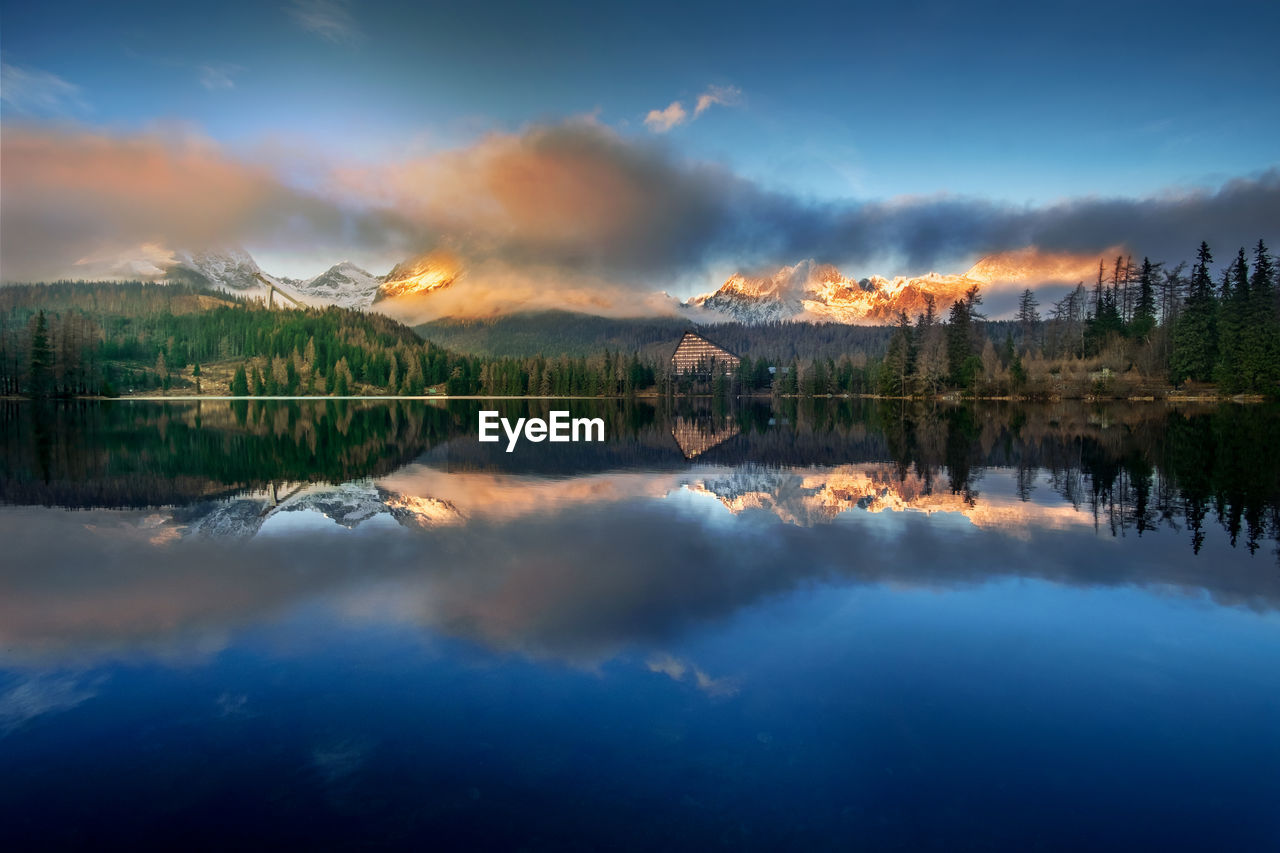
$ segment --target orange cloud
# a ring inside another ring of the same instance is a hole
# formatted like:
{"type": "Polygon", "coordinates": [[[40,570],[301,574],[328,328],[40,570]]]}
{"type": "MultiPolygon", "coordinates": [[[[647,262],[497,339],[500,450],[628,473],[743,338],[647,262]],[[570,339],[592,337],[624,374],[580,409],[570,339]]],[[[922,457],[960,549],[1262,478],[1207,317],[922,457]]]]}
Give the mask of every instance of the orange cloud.
{"type": "MultiPolygon", "coordinates": [[[[1276,234],[1280,170],[1229,182],[1217,190],[1142,199],[1080,199],[1037,208],[948,196],[874,202],[808,200],[761,187],[721,166],[682,159],[661,143],[622,135],[590,119],[579,119],[486,136],[467,146],[388,163],[311,169],[316,189],[298,186],[279,165],[242,159],[197,134],[172,132],[110,133],[66,125],[6,127],[0,146],[3,181],[0,279],[29,280],[88,273],[96,268],[143,269],[168,252],[240,244],[317,255],[317,268],[353,250],[394,258],[442,248],[458,253],[468,270],[469,289],[491,282],[499,299],[523,288],[534,302],[577,291],[575,305],[614,304],[618,294],[658,292],[705,274],[712,265],[750,269],[801,257],[848,267],[891,261],[914,269],[937,268],[963,258],[1036,246],[1023,265],[1070,283],[1083,279],[1072,258],[1114,252],[1117,245],[1175,263],[1202,241],[1230,245],[1276,234]]],[[[996,288],[1045,276],[1012,269],[974,269],[996,288]]],[[[740,97],[736,90],[713,89],[696,100],[692,114],[740,97]]]]}
{"type": "Polygon", "coordinates": [[[965,273],[965,277],[981,283],[983,287],[995,290],[1012,288],[1019,289],[1050,283],[1063,284],[1088,283],[1096,278],[1100,259],[1111,260],[1126,253],[1124,246],[1113,246],[1097,252],[1052,252],[1031,247],[990,255],[983,258],[965,273]]]}
{"type": "Polygon", "coordinates": [[[689,116],[681,101],[674,101],[665,108],[661,110],[654,109],[649,111],[644,120],[645,126],[650,130],[657,133],[664,133],[685,122],[689,116]]]}
{"type": "Polygon", "coordinates": [[[731,106],[740,103],[742,98],[741,90],[733,86],[710,86],[696,98],[691,116],[680,100],[674,101],[662,110],[655,109],[648,112],[644,120],[645,126],[654,133],[667,133],[675,127],[699,117],[713,105],[731,106]]]}
{"type": "Polygon", "coordinates": [[[291,239],[311,242],[319,235],[340,235],[348,215],[335,203],[287,186],[266,167],[234,159],[213,142],[190,133],[159,131],[133,135],[113,134],[65,126],[51,127],[20,126],[6,129],[0,143],[3,183],[0,207],[3,217],[0,245],[4,280],[29,280],[72,274],[79,260],[112,256],[145,244],[169,249],[218,245],[250,239],[291,239]]]}
{"type": "Polygon", "coordinates": [[[447,235],[454,248],[471,257],[497,255],[518,262],[544,262],[556,266],[621,272],[668,266],[674,258],[690,257],[711,241],[724,213],[719,201],[730,194],[735,178],[714,166],[691,169],[672,161],[663,149],[633,142],[586,119],[555,125],[533,127],[520,134],[492,134],[467,147],[386,165],[339,170],[334,178],[339,192],[372,200],[409,218],[424,235],[447,235]]]}

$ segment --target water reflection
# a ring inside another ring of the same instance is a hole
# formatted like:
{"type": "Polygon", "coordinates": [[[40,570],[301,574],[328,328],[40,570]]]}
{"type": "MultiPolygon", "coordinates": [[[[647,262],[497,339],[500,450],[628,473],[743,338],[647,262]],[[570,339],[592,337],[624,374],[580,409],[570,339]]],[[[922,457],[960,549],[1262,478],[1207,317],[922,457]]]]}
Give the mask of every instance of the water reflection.
{"type": "Polygon", "coordinates": [[[635,401],[499,402],[505,416],[542,415],[552,406],[607,420],[606,444],[492,446],[475,441],[476,403],[143,404],[119,401],[46,408],[0,402],[5,446],[0,481],[0,759],[23,771],[0,773],[0,840],[40,849],[127,836],[140,821],[158,846],[181,847],[196,825],[212,847],[377,845],[515,849],[1083,848],[1104,837],[1121,847],[1265,849],[1276,788],[1280,577],[1273,555],[1280,465],[1266,435],[1276,411],[1257,407],[1060,406],[908,407],[853,401],[712,406],[635,401]]]}
{"type": "Polygon", "coordinates": [[[1073,407],[916,411],[844,403],[816,409],[664,412],[644,403],[590,405],[610,420],[609,445],[533,446],[508,454],[474,439],[474,405],[339,404],[265,406],[94,404],[60,412],[47,440],[22,406],[9,405],[4,496],[14,506],[0,513],[11,557],[0,575],[0,637],[10,658],[90,657],[136,647],[160,651],[220,648],[227,631],[316,596],[350,594],[345,605],[502,649],[579,661],[599,661],[629,644],[648,643],[817,580],[949,587],[1019,576],[1080,585],[1163,587],[1265,611],[1280,604],[1280,574],[1267,556],[1249,557],[1276,529],[1275,455],[1258,440],[1270,411],[1232,408],[1188,412],[1136,407],[1102,410],[1073,407]],[[1226,534],[1209,538],[1205,521],[1213,514],[1226,534]],[[78,510],[71,514],[31,506],[49,503],[78,510]]]}
{"type": "MultiPolygon", "coordinates": [[[[608,473],[614,478],[549,488],[535,479],[491,479],[488,504],[553,504],[640,474],[722,469],[684,480],[720,497],[729,510],[768,506],[787,520],[806,525],[851,508],[955,511],[1008,528],[1022,522],[1018,512],[1070,522],[1075,513],[1118,536],[1164,528],[1187,531],[1194,551],[1204,544],[1208,519],[1251,552],[1280,536],[1280,452],[1268,433],[1279,420],[1275,407],[1057,404],[931,407],[846,400],[744,404],[732,410],[684,401],[677,407],[647,402],[574,401],[571,406],[607,421],[607,444],[522,445],[513,453],[475,440],[476,403],[303,401],[287,403],[76,403],[44,409],[13,401],[0,402],[4,447],[0,494],[6,504],[74,508],[198,507],[176,515],[207,534],[220,526],[200,525],[200,513],[267,515],[328,505],[348,525],[379,502],[401,522],[430,526],[458,516],[446,491],[482,487],[423,472],[569,480],[608,473]],[[1019,511],[1004,494],[983,497],[984,478],[1014,471],[1019,511]],[[419,481],[400,487],[403,475],[411,466],[419,481]]],[[[552,401],[493,402],[507,417],[546,416],[552,401]]],[[[662,491],[658,482],[626,485],[652,495],[662,491]]]]}

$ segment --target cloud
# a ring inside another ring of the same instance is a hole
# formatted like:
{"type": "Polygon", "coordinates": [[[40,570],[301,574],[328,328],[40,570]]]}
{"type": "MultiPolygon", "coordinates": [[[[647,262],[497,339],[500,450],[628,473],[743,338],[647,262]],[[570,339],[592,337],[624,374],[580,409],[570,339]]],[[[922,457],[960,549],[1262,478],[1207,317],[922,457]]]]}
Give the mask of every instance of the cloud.
{"type": "Polygon", "coordinates": [[[215,246],[252,241],[281,246],[379,243],[390,246],[404,229],[396,224],[393,212],[358,211],[333,200],[289,186],[267,166],[233,158],[213,142],[192,133],[165,129],[133,134],[114,134],[67,126],[19,126],[7,127],[0,141],[0,168],[4,189],[0,202],[4,226],[0,231],[0,276],[5,280],[38,280],[61,276],[83,276],[103,265],[125,266],[164,257],[171,249],[215,246]],[[131,258],[125,252],[150,245],[131,258]]]}
{"type": "Polygon", "coordinates": [[[713,105],[732,106],[741,103],[742,93],[739,88],[732,86],[711,86],[697,98],[694,113],[695,118],[700,116],[713,105]]]}
{"type": "Polygon", "coordinates": [[[692,117],[680,100],[674,101],[662,110],[651,110],[644,119],[645,126],[654,133],[667,133],[675,127],[698,118],[713,105],[731,106],[741,102],[742,94],[741,90],[733,86],[711,86],[696,98],[692,117]]]}
{"type": "Polygon", "coordinates": [[[87,280],[101,280],[124,279],[150,280],[162,277],[177,260],[175,252],[155,243],[144,243],[140,246],[119,250],[108,250],[83,257],[75,261],[75,277],[87,280]]]}
{"type": "Polygon", "coordinates": [[[67,711],[96,696],[98,689],[81,683],[72,677],[48,675],[38,675],[22,680],[0,693],[0,735],[6,734],[40,716],[67,711]]]}
{"type": "Polygon", "coordinates": [[[534,126],[519,134],[490,134],[471,146],[390,164],[342,170],[335,175],[339,191],[396,211],[416,225],[423,237],[447,240],[466,257],[498,257],[517,264],[544,265],[603,276],[640,286],[645,277],[696,261],[713,241],[738,180],[719,166],[680,163],[658,144],[632,141],[591,121],[577,120],[559,124],[534,126]]]}
{"type": "Polygon", "coordinates": [[[739,690],[739,684],[732,678],[713,678],[700,668],[693,664],[664,652],[656,654],[646,662],[646,667],[652,672],[666,675],[677,682],[684,682],[689,677],[698,689],[710,696],[723,697],[735,695],[739,690]]]}
{"type": "Polygon", "coordinates": [[[289,10],[290,15],[299,26],[325,40],[335,44],[348,44],[358,40],[362,35],[361,31],[347,8],[347,4],[341,0],[295,0],[289,10]]]}
{"type": "Polygon", "coordinates": [[[80,87],[52,73],[0,63],[0,100],[9,108],[19,113],[48,116],[62,116],[86,110],[87,106],[82,97],[80,87]]]}
{"type": "Polygon", "coordinates": [[[284,176],[308,153],[254,160],[236,156],[197,134],[164,129],[124,135],[68,126],[15,125],[0,138],[3,181],[0,277],[12,281],[87,274],[91,267],[142,264],[173,250],[244,244],[285,252],[310,251],[322,264],[353,251],[403,257],[442,247],[463,258],[473,295],[489,288],[500,302],[518,291],[527,305],[572,292],[583,307],[666,290],[682,282],[705,281],[711,270],[774,268],[806,259],[837,266],[855,279],[874,273],[957,272],[977,257],[1031,247],[1047,253],[1099,253],[1117,246],[1171,262],[1189,257],[1203,238],[1222,253],[1260,238],[1280,243],[1280,169],[1235,179],[1216,188],[1174,191],[1147,198],[1088,197],[1033,207],[951,195],[870,201],[816,201],[763,187],[718,164],[685,159],[659,140],[627,136],[586,118],[485,135],[469,145],[381,163],[313,167],[305,189],[284,176]],[[148,243],[151,251],[124,254],[148,243]]]}
{"type": "Polygon", "coordinates": [[[644,119],[645,126],[655,133],[665,133],[686,121],[688,114],[680,101],[674,101],[663,110],[651,110],[644,119]]]}
{"type": "Polygon", "coordinates": [[[1038,207],[957,196],[908,197],[883,201],[816,201],[765,188],[718,165],[682,159],[656,141],[626,137],[590,121],[533,126],[517,134],[492,134],[467,147],[392,164],[345,171],[338,176],[346,191],[376,198],[378,205],[398,211],[425,233],[448,239],[463,256],[499,257],[519,265],[538,264],[595,275],[635,289],[663,290],[674,277],[728,264],[744,269],[805,260],[844,265],[860,278],[872,264],[893,263],[903,272],[922,272],[949,264],[971,263],[975,257],[1032,247],[1051,253],[1101,252],[1120,245],[1138,254],[1173,260],[1189,256],[1202,239],[1223,247],[1280,237],[1280,170],[1228,182],[1217,189],[1174,192],[1147,198],[1081,198],[1038,207]]]}
{"type": "Polygon", "coordinates": [[[225,64],[206,64],[198,67],[198,73],[201,86],[210,91],[228,90],[235,88],[235,82],[232,76],[242,70],[240,66],[225,64]]]}
{"type": "Polygon", "coordinates": [[[609,277],[575,269],[535,263],[515,263],[499,258],[482,258],[468,263],[458,278],[446,288],[420,297],[404,297],[378,305],[380,310],[406,323],[415,324],[443,317],[481,317],[525,311],[564,310],[607,316],[624,317],[676,315],[680,302],[663,293],[629,286],[609,277]]]}

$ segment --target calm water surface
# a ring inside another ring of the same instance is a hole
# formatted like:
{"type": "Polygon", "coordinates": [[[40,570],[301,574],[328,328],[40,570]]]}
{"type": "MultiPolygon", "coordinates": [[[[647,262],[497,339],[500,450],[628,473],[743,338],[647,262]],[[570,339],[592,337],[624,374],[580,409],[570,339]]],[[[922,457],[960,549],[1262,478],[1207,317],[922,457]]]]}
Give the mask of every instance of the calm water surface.
{"type": "Polygon", "coordinates": [[[0,404],[0,847],[18,849],[129,842],[138,847],[380,846],[521,849],[1280,849],[1280,485],[1279,414],[1271,407],[1167,407],[1162,404],[918,407],[852,402],[658,406],[643,402],[501,402],[509,417],[562,408],[607,419],[606,444],[493,446],[476,442],[476,403],[120,403],[0,404]]]}

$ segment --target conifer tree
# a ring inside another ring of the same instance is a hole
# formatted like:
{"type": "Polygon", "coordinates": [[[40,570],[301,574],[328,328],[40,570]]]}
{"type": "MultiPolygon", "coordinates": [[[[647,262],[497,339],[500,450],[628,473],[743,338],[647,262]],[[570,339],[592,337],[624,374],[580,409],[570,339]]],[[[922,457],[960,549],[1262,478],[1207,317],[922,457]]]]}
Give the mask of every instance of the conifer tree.
{"type": "Polygon", "coordinates": [[[1259,240],[1254,252],[1254,271],[1249,283],[1248,321],[1243,330],[1241,352],[1242,385],[1246,390],[1274,395],[1280,392],[1280,311],[1277,307],[1274,263],[1263,241],[1259,240]]]}
{"type": "Polygon", "coordinates": [[[1130,336],[1139,340],[1147,339],[1156,326],[1156,306],[1155,299],[1156,277],[1158,265],[1152,263],[1149,257],[1144,257],[1138,280],[1138,290],[1129,327],[1130,336]]]}
{"type": "Polygon", "coordinates": [[[1248,266],[1245,251],[1242,247],[1237,256],[1224,273],[1221,285],[1218,320],[1218,360],[1215,371],[1215,379],[1222,391],[1235,393],[1243,389],[1247,383],[1244,374],[1244,352],[1246,328],[1250,323],[1249,312],[1251,305],[1249,290],[1248,266]]]}
{"type": "Polygon", "coordinates": [[[965,297],[956,301],[950,309],[947,332],[947,355],[950,380],[953,385],[963,387],[971,384],[976,368],[978,350],[974,338],[974,321],[976,313],[976,306],[982,302],[976,286],[966,292],[965,297]]]}
{"type": "Polygon", "coordinates": [[[1207,244],[1202,241],[1189,285],[1188,294],[1173,331],[1172,351],[1170,357],[1170,376],[1175,383],[1187,380],[1208,381],[1212,378],[1217,359],[1217,342],[1216,325],[1217,301],[1214,294],[1209,268],[1213,257],[1207,244]]]}
{"type": "Polygon", "coordinates": [[[1039,302],[1030,288],[1024,290],[1019,300],[1019,306],[1017,314],[1017,319],[1021,330],[1023,341],[1023,348],[1030,350],[1035,346],[1035,334],[1041,320],[1038,310],[1039,302]]]}
{"type": "Polygon", "coordinates": [[[234,374],[230,387],[230,392],[232,396],[242,397],[249,395],[249,389],[247,375],[245,367],[242,363],[237,368],[234,374]]]}
{"type": "Polygon", "coordinates": [[[30,362],[29,387],[30,396],[37,399],[49,396],[53,391],[53,365],[54,361],[53,350],[49,340],[47,320],[44,311],[37,312],[32,338],[30,362]]]}

